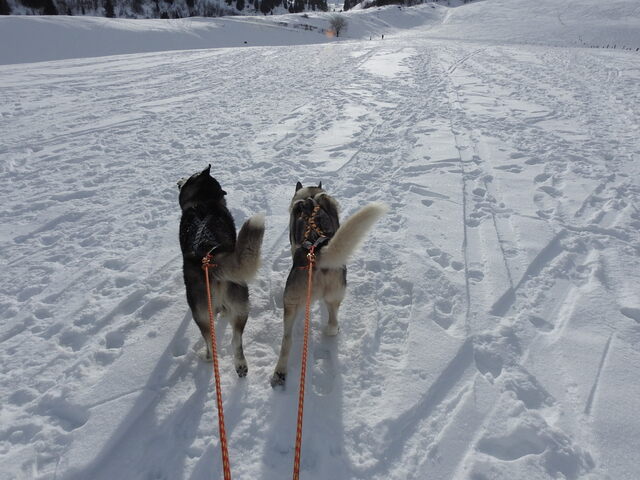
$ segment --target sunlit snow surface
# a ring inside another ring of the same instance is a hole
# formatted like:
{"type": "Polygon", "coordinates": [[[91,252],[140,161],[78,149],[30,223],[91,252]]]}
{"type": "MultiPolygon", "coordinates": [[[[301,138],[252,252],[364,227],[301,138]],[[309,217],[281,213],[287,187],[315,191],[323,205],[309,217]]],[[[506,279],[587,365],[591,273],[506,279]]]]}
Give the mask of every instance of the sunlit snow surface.
{"type": "Polygon", "coordinates": [[[325,28],[327,19],[319,15],[136,23],[118,19],[0,17],[0,377],[0,479],[201,479],[222,478],[211,364],[202,361],[204,346],[186,305],[177,235],[179,216],[176,181],[211,163],[238,224],[256,212],[267,213],[262,267],[251,289],[252,310],[244,337],[250,375],[239,381],[230,359],[230,333],[224,320],[218,322],[224,400],[233,478],[277,480],[291,476],[302,321],[295,328],[287,390],[274,392],[269,385],[281,340],[282,288],[290,266],[287,207],[297,181],[322,183],[340,201],[344,218],[369,201],[385,201],[391,208],[349,266],[348,295],[340,311],[341,333],[333,339],[321,335],[327,312],[318,305],[313,310],[301,474],[304,479],[636,480],[640,406],[640,125],[640,16],[635,1],[565,3],[491,0],[454,9],[437,6],[354,11],[347,16],[351,26],[343,41],[277,23],[299,21],[325,28]]]}

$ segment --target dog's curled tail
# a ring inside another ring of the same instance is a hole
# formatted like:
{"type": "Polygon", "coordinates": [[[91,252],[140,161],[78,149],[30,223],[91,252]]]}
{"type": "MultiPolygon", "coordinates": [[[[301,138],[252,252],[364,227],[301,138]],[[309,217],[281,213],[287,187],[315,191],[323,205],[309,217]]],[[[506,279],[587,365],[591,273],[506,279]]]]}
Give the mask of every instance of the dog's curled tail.
{"type": "Polygon", "coordinates": [[[349,258],[358,248],[375,222],[388,211],[388,206],[382,203],[370,203],[348,218],[338,229],[327,245],[321,249],[318,261],[318,268],[340,268],[346,265],[349,258]]]}
{"type": "Polygon", "coordinates": [[[256,214],[247,220],[242,226],[238,234],[235,249],[232,255],[224,259],[221,259],[220,266],[223,271],[223,276],[225,279],[237,282],[248,282],[254,278],[260,266],[261,247],[265,230],[265,218],[264,214],[256,214]]]}

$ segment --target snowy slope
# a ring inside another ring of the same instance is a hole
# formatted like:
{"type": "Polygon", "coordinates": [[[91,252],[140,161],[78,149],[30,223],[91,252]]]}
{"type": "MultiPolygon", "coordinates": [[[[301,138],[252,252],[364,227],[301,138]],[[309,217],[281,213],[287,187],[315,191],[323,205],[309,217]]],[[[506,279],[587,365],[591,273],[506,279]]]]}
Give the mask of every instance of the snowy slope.
{"type": "MultiPolygon", "coordinates": [[[[336,41],[329,32],[329,18],[335,14],[318,12],[305,14],[211,18],[186,18],[174,20],[112,19],[96,17],[36,16],[0,16],[0,64],[27,63],[41,61],[123,54],[193,49],[316,44],[336,41]]],[[[348,26],[340,37],[363,39],[419,26],[440,24],[447,10],[437,5],[422,8],[410,9],[387,8],[348,13],[348,26]]]]}
{"type": "Polygon", "coordinates": [[[627,0],[588,1],[570,0],[561,2],[518,0],[491,0],[490,8],[485,8],[483,2],[468,4],[463,8],[451,9],[444,20],[443,25],[438,28],[438,35],[458,40],[463,38],[491,42],[499,42],[570,46],[609,48],[625,48],[635,50],[640,48],[640,34],[638,30],[638,22],[640,18],[640,3],[627,0]]]}
{"type": "MultiPolygon", "coordinates": [[[[297,180],[307,183],[319,181],[341,201],[344,217],[371,200],[386,202],[392,209],[349,267],[349,292],[341,310],[341,331],[337,338],[323,338],[324,309],[314,306],[302,459],[302,478],[323,479],[637,479],[640,382],[640,175],[640,57],[636,52],[575,47],[557,21],[555,2],[544,0],[516,11],[494,0],[483,3],[487,16],[503,16],[513,27],[471,36],[478,24],[457,8],[442,25],[433,22],[402,31],[402,19],[384,40],[163,52],[0,66],[0,258],[0,479],[221,479],[211,366],[200,358],[205,348],[186,306],[177,238],[178,213],[176,180],[211,163],[238,224],[255,212],[266,212],[267,226],[261,272],[251,287],[252,309],[244,339],[250,375],[242,381],[235,376],[229,352],[230,334],[223,318],[218,322],[224,396],[233,478],[275,480],[289,477],[292,465],[302,323],[296,325],[287,390],[274,392],[268,384],[281,339],[281,292],[290,265],[287,235],[287,206],[297,180]],[[537,18],[528,28],[521,18],[537,18]]],[[[397,7],[352,13],[352,23],[379,22],[379,15],[403,15],[397,7]]],[[[622,34],[610,20],[619,14],[590,1],[591,10],[602,9],[602,31],[612,38],[622,34]]],[[[569,8],[562,21],[578,25],[584,16],[569,8]]],[[[636,2],[619,3],[631,13],[636,2]]]]}

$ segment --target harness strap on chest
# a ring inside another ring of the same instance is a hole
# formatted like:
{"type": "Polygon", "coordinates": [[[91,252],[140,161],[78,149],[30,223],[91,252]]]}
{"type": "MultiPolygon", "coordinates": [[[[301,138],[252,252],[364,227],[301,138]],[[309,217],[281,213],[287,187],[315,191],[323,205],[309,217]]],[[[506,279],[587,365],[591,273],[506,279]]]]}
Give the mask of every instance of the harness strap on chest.
{"type": "Polygon", "coordinates": [[[307,250],[316,249],[325,244],[329,239],[317,223],[316,221],[316,217],[321,209],[321,206],[317,203],[315,199],[311,198],[311,201],[315,204],[311,214],[301,213],[300,218],[304,221],[306,225],[303,238],[302,246],[307,250]],[[317,238],[313,239],[314,233],[317,238]]]}
{"type": "Polygon", "coordinates": [[[195,209],[191,220],[187,227],[186,236],[187,247],[197,256],[204,256],[212,252],[220,246],[220,242],[216,236],[212,228],[212,221],[214,217],[211,213],[203,216],[195,209]]]}

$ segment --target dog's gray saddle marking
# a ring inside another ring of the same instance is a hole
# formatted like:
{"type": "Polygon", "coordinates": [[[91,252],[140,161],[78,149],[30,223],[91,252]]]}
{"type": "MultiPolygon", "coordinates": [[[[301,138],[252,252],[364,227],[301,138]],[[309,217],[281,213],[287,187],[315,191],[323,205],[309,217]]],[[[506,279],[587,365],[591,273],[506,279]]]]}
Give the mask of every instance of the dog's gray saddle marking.
{"type": "Polygon", "coordinates": [[[190,245],[193,252],[199,256],[204,256],[214,251],[220,244],[216,237],[208,225],[213,216],[210,213],[203,218],[201,218],[196,214],[188,228],[188,234],[191,239],[190,245]]]}

